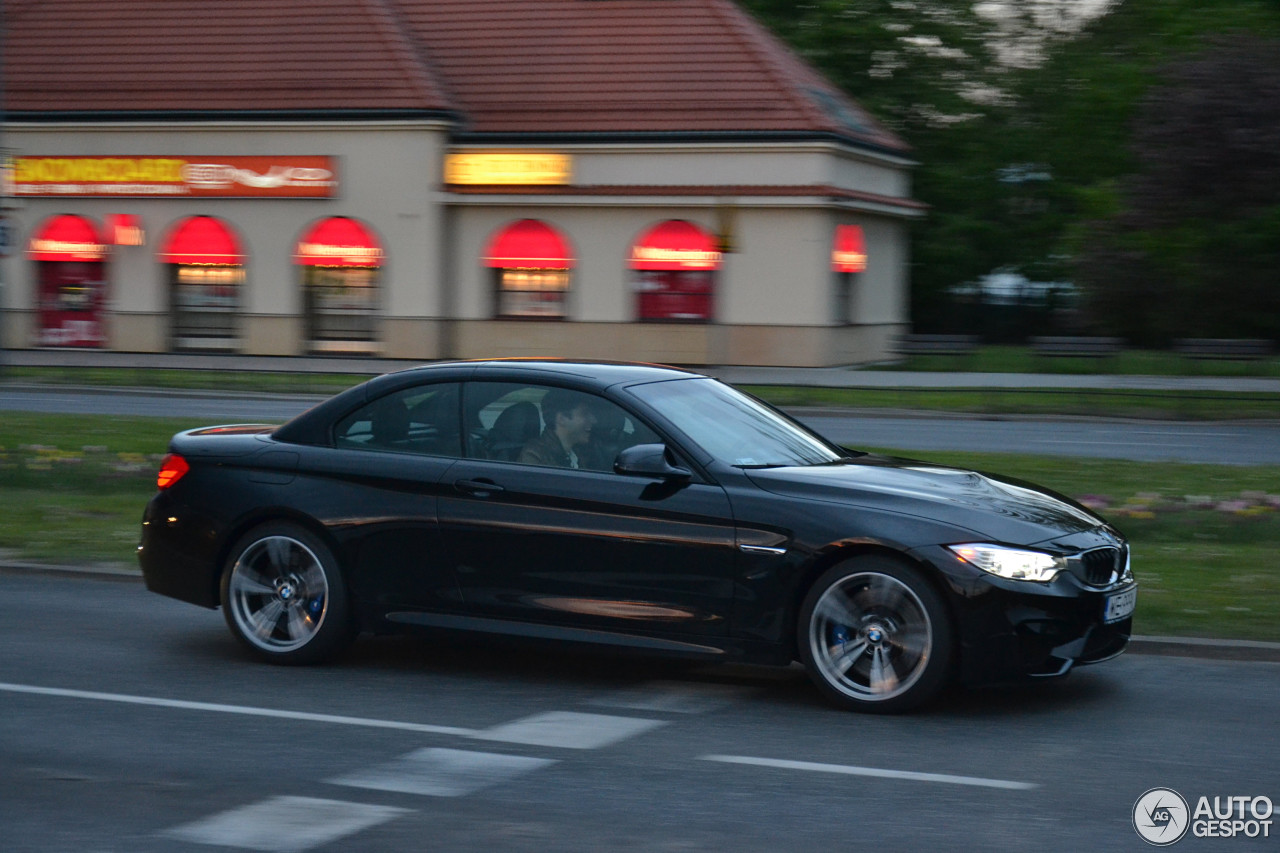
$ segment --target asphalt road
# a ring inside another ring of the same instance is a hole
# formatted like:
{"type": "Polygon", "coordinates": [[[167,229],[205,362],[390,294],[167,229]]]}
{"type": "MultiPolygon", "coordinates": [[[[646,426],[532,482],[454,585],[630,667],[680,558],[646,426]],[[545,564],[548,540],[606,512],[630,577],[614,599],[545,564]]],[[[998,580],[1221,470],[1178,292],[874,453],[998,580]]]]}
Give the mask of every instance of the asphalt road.
{"type": "MultiPolygon", "coordinates": [[[[1274,757],[1279,753],[1280,664],[1129,655],[1062,680],[950,693],[928,712],[887,719],[832,710],[798,671],[740,667],[707,668],[505,644],[417,638],[363,638],[341,661],[328,667],[280,668],[250,662],[229,637],[219,614],[154,596],[135,582],[0,573],[0,850],[95,853],[221,850],[325,851],[550,850],[914,851],[1148,850],[1131,825],[1134,802],[1151,787],[1170,786],[1194,804],[1200,796],[1280,797],[1274,757]]],[[[1271,839],[1182,839],[1177,849],[1275,850],[1271,839]]]]}
{"type": "MultiPolygon", "coordinates": [[[[1176,423],[1136,421],[1015,418],[889,417],[807,410],[795,414],[831,439],[855,447],[884,447],[912,451],[945,451],[1014,452],[1145,461],[1174,461],[1225,464],[1280,464],[1280,424],[1176,423]]],[[[57,391],[8,388],[0,390],[0,410],[87,414],[164,416],[191,419],[192,426],[236,422],[282,422],[319,401],[321,397],[235,396],[212,394],[57,391]]]]}

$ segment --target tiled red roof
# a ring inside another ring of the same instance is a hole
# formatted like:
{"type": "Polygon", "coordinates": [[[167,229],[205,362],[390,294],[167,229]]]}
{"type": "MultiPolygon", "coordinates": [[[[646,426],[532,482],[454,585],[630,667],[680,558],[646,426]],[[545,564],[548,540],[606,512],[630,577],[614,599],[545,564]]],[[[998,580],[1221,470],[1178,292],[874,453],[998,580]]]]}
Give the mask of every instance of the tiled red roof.
{"type": "Polygon", "coordinates": [[[904,145],[729,0],[394,0],[417,39],[421,41],[468,118],[466,130],[480,133],[791,132],[830,132],[897,149],[904,145]]]}
{"type": "Polygon", "coordinates": [[[445,110],[452,106],[439,83],[433,79],[384,3],[319,0],[28,0],[16,7],[10,0],[6,1],[4,68],[6,109],[11,111],[166,112],[368,110],[445,110]]]}
{"type": "Polygon", "coordinates": [[[461,115],[460,133],[475,138],[547,134],[576,136],[670,134],[833,134],[896,151],[906,146],[729,0],[306,0],[117,0],[8,0],[6,5],[5,94],[8,109],[21,114],[143,112],[458,111],[461,115]]]}

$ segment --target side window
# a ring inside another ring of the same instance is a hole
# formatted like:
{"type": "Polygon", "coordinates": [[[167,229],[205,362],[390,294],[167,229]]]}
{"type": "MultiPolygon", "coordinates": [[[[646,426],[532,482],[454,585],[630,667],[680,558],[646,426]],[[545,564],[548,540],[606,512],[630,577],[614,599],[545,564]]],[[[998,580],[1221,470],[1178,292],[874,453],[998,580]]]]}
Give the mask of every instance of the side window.
{"type": "Polygon", "coordinates": [[[454,457],[461,456],[461,442],[459,408],[460,386],[456,383],[440,383],[404,389],[374,400],[339,422],[335,429],[336,447],[454,457]]]}
{"type": "Polygon", "coordinates": [[[614,459],[621,450],[636,444],[654,443],[660,440],[655,433],[614,403],[593,394],[549,386],[519,383],[473,382],[467,385],[466,419],[468,426],[467,455],[474,458],[600,471],[612,471],[614,459]]]}

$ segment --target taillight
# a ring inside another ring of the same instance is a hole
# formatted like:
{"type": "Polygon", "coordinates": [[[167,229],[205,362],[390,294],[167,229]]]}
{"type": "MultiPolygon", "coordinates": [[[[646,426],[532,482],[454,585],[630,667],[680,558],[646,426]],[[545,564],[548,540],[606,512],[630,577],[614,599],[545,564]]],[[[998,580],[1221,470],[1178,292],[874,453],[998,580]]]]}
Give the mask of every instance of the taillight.
{"type": "Polygon", "coordinates": [[[184,458],[176,454],[168,454],[163,458],[157,477],[157,485],[159,489],[163,490],[172,486],[189,471],[190,467],[184,458]]]}

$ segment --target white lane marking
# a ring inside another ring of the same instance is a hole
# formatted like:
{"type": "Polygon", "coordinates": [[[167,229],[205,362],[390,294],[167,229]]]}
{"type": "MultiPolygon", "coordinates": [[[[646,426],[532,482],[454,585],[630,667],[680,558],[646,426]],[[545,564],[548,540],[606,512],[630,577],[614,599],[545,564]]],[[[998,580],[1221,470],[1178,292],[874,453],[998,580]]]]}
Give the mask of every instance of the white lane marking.
{"type": "Polygon", "coordinates": [[[476,739],[531,745],[579,749],[590,749],[602,747],[664,725],[664,721],[638,718],[568,712],[548,712],[508,723],[471,735],[476,739]]]}
{"type": "Polygon", "coordinates": [[[470,737],[477,734],[476,730],[454,727],[304,712],[138,696],[25,685],[0,682],[0,691],[7,692],[104,701],[147,706],[275,718],[427,733],[470,737]]]}
{"type": "Polygon", "coordinates": [[[720,684],[706,684],[687,682],[655,681],[619,690],[588,700],[588,705],[636,710],[689,714],[704,713],[739,701],[751,692],[750,688],[720,684]]]}
{"type": "Polygon", "coordinates": [[[974,777],[840,765],[741,756],[719,755],[708,755],[700,757],[705,760],[734,764],[840,774],[985,787],[1013,790],[1030,790],[1040,786],[1035,783],[1030,783],[974,777]]]}
{"type": "Polygon", "coordinates": [[[410,810],[375,805],[291,796],[278,796],[255,804],[232,810],[164,831],[159,835],[194,843],[285,853],[297,853],[396,818],[410,810]]]}
{"type": "Polygon", "coordinates": [[[436,748],[417,750],[391,762],[327,780],[331,784],[420,795],[447,797],[463,796],[555,763],[550,759],[436,748]]]}
{"type": "Polygon", "coordinates": [[[465,737],[482,740],[579,749],[590,749],[605,746],[663,725],[663,721],[637,718],[567,712],[552,712],[514,721],[485,730],[264,708],[34,686],[0,682],[0,692],[7,692],[113,702],[146,706],[274,718],[465,737]]]}

